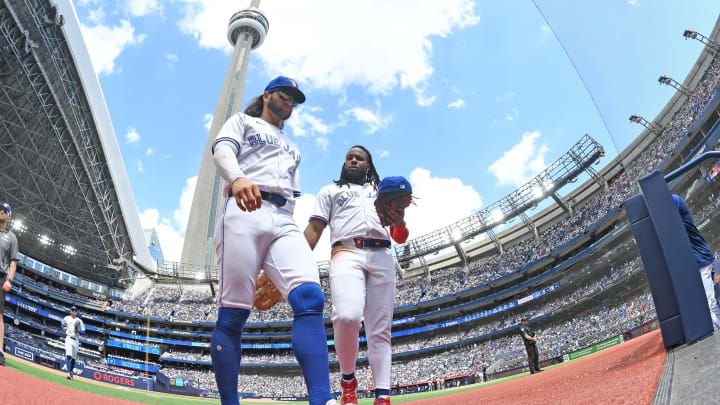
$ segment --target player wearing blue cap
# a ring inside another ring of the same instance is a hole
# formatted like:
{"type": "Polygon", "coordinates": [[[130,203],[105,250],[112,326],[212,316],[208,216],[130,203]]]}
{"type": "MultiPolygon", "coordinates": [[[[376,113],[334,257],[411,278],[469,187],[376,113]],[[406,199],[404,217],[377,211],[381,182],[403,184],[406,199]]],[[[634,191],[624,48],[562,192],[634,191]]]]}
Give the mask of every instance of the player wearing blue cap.
{"type": "Polygon", "coordinates": [[[11,283],[15,274],[17,261],[19,260],[17,239],[14,233],[8,229],[12,214],[12,210],[9,204],[6,202],[0,205],[0,272],[4,280],[0,294],[0,365],[5,366],[4,347],[4,326],[2,314],[4,310],[5,298],[5,293],[9,292],[11,288],[11,283]]]}
{"type": "MultiPolygon", "coordinates": [[[[365,148],[358,145],[352,147],[347,153],[341,170],[340,179],[320,190],[310,219],[304,233],[310,247],[314,249],[326,225],[330,226],[332,247],[330,274],[329,278],[333,304],[332,316],[335,347],[342,375],[341,383],[342,393],[341,404],[357,404],[355,368],[359,345],[358,341],[360,329],[364,320],[369,359],[374,381],[376,405],[390,404],[391,362],[391,330],[396,282],[394,260],[390,251],[391,237],[401,244],[409,236],[403,219],[391,212],[389,222],[393,225],[390,230],[384,227],[376,211],[375,202],[378,195],[378,188],[382,183],[373,163],[371,153],[365,148]]],[[[410,185],[405,179],[396,177],[387,183],[388,189],[401,188],[411,193],[410,185]]]]}
{"type": "Polygon", "coordinates": [[[63,318],[61,324],[66,335],[65,341],[66,359],[67,377],[68,381],[73,379],[73,371],[79,347],[79,335],[85,333],[85,328],[84,323],[77,315],[77,308],[74,306],[70,306],[70,314],[63,318]]]}
{"type": "Polygon", "coordinates": [[[255,301],[256,281],[262,268],[292,308],[294,315],[292,338],[293,351],[303,372],[311,405],[337,404],[330,391],[327,340],[323,320],[324,297],[320,284],[318,271],[313,255],[292,216],[296,198],[300,196],[299,171],[300,153],[283,131],[284,121],[289,118],[295,106],[304,102],[305,97],[294,80],[281,76],[272,80],[261,95],[252,100],[244,112],[233,115],[219,131],[212,148],[214,161],[219,172],[226,182],[224,207],[215,227],[215,246],[219,260],[218,316],[211,340],[211,358],[222,405],[238,404],[238,376],[241,359],[241,338],[243,329],[255,301]]]}

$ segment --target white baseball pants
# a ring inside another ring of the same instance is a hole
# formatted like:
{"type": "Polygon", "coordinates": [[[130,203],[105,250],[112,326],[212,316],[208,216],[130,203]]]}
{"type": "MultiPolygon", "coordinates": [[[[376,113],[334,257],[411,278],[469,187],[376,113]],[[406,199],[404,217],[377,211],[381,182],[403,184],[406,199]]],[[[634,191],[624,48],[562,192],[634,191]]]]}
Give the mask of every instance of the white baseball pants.
{"type": "Polygon", "coordinates": [[[714,286],[714,282],[712,278],[713,263],[700,268],[700,275],[708,302],[714,331],[720,330],[720,307],[715,297],[714,286]]]}
{"type": "Polygon", "coordinates": [[[255,301],[256,281],[261,269],[263,269],[285,299],[294,288],[306,283],[320,284],[317,266],[307,241],[295,223],[291,211],[264,200],[261,208],[252,212],[243,212],[237,205],[234,197],[230,196],[226,200],[222,216],[217,221],[215,231],[215,244],[220,268],[219,275],[219,283],[218,306],[240,308],[251,310],[255,301]]]}
{"type": "Polygon", "coordinates": [[[358,340],[361,323],[364,319],[370,365],[372,370],[375,388],[389,389],[391,377],[391,329],[396,285],[394,261],[389,249],[363,249],[346,246],[333,247],[330,274],[330,283],[333,306],[332,318],[333,322],[335,347],[342,374],[354,373],[359,346],[358,340]]]}
{"type": "Polygon", "coordinates": [[[77,354],[79,346],[79,341],[78,339],[74,339],[70,336],[66,336],[65,339],[65,348],[66,356],[69,356],[73,358],[73,359],[77,359],[77,354]]]}

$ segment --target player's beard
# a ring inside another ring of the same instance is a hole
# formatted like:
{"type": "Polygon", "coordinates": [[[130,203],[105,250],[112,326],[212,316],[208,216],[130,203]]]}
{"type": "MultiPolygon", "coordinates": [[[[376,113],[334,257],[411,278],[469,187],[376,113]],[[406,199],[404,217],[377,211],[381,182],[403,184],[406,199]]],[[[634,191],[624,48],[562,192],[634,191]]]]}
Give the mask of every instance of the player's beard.
{"type": "Polygon", "coordinates": [[[365,184],[367,181],[367,170],[358,170],[354,172],[349,171],[344,165],[342,171],[342,177],[350,183],[357,184],[365,184]]]}
{"type": "Polygon", "coordinates": [[[287,120],[290,116],[293,110],[285,111],[283,109],[279,104],[275,97],[270,97],[267,104],[267,108],[279,119],[283,121],[287,120]]]}

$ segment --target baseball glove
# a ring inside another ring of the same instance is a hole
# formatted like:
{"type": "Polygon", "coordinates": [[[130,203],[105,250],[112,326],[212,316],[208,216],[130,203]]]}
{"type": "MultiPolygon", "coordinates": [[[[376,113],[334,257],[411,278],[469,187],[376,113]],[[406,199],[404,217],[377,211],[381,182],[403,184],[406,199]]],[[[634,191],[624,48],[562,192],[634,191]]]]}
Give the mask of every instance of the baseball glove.
{"type": "Polygon", "coordinates": [[[282,297],[282,296],[265,272],[262,271],[256,282],[256,295],[254,303],[254,307],[260,310],[267,310],[276,304],[282,297]]]}
{"type": "Polygon", "coordinates": [[[378,192],[375,204],[376,211],[382,225],[387,226],[393,225],[393,216],[403,222],[405,210],[413,201],[412,190],[410,185],[404,177],[397,177],[387,177],[382,180],[378,187],[378,192]],[[390,213],[394,213],[391,217],[390,213]]]}

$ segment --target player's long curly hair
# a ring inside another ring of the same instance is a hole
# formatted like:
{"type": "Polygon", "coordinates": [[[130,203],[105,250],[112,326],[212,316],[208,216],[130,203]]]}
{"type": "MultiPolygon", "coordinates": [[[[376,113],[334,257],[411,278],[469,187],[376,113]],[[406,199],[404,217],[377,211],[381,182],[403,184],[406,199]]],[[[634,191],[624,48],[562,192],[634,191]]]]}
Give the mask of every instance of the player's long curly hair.
{"type": "MultiPolygon", "coordinates": [[[[259,118],[264,110],[264,105],[263,94],[254,97],[246,107],[244,113],[250,116],[259,118]]],[[[280,124],[279,128],[282,129],[284,128],[284,120],[280,124]]]]}
{"type": "MultiPolygon", "coordinates": [[[[378,173],[374,165],[371,153],[364,147],[360,145],[355,145],[349,149],[356,148],[361,149],[367,154],[368,160],[368,170],[366,176],[365,182],[368,182],[372,184],[376,190],[380,182],[380,178],[378,173]]],[[[347,185],[349,188],[350,181],[346,174],[344,169],[345,165],[344,161],[341,170],[340,179],[333,182],[339,186],[347,185]]]]}

